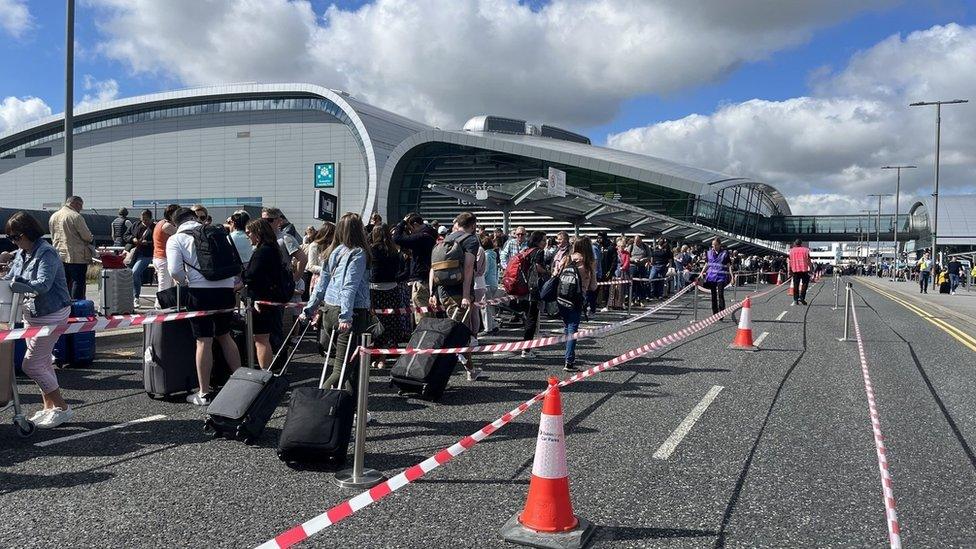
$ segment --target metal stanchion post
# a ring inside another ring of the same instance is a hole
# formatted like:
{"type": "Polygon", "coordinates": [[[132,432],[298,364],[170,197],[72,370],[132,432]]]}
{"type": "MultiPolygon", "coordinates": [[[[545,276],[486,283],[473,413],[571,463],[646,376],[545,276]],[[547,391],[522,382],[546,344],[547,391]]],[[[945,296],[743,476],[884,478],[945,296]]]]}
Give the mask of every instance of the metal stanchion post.
{"type": "Polygon", "coordinates": [[[836,270],[834,273],[834,292],[835,302],[834,306],[831,310],[837,310],[839,307],[839,284],[840,278],[839,274],[836,270]]]}
{"type": "Polygon", "coordinates": [[[737,285],[739,278],[739,274],[737,273],[733,275],[733,281],[732,285],[733,289],[733,297],[732,301],[733,303],[737,301],[737,285]]]}
{"type": "Polygon", "coordinates": [[[755,290],[753,290],[757,293],[759,292],[760,278],[762,274],[761,270],[756,272],[755,279],[755,290]]]}
{"type": "Polygon", "coordinates": [[[247,349],[246,352],[246,359],[248,368],[255,368],[255,350],[253,336],[253,300],[247,296],[244,300],[245,310],[246,335],[245,340],[247,349]]]}
{"type": "Polygon", "coordinates": [[[698,316],[699,300],[699,290],[700,286],[697,279],[693,282],[695,286],[693,294],[693,300],[694,320],[691,321],[691,323],[695,323],[699,320],[698,316]]]}
{"type": "MultiPolygon", "coordinates": [[[[352,469],[345,469],[335,474],[334,483],[343,488],[349,488],[362,489],[374,486],[387,479],[383,474],[375,470],[364,468],[365,447],[367,420],[367,411],[369,380],[370,354],[361,350],[359,365],[360,369],[357,387],[357,418],[355,428],[354,462],[352,469]]],[[[368,348],[371,342],[369,334],[362,334],[362,349],[368,348]]],[[[352,337],[348,343],[353,345],[352,337]]]]}
{"type": "Polygon", "coordinates": [[[838,339],[840,341],[850,341],[849,337],[850,325],[850,311],[852,300],[852,284],[848,283],[846,287],[845,308],[844,333],[843,337],[838,339]]]}
{"type": "Polygon", "coordinates": [[[632,278],[628,284],[628,303],[627,310],[629,314],[632,308],[633,300],[633,288],[634,282],[632,278]]]}

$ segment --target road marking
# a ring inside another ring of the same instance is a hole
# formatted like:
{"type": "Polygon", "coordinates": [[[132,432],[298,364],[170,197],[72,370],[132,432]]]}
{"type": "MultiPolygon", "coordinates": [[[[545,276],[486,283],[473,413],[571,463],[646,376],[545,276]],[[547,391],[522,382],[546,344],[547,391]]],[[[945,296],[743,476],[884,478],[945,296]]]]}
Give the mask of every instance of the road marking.
{"type": "Polygon", "coordinates": [[[951,336],[958,341],[971,350],[976,352],[976,338],[939,318],[936,318],[930,313],[869,283],[858,280],[878,293],[902,305],[951,336]]]}
{"type": "Polygon", "coordinates": [[[713,386],[671,434],[668,438],[652,456],[655,459],[667,460],[678,445],[689,432],[708,407],[715,399],[724,387],[720,386],[713,386]]]}
{"type": "Polygon", "coordinates": [[[36,443],[33,445],[37,447],[46,447],[61,443],[79,439],[114,430],[120,429],[132,425],[165,419],[166,415],[155,415],[105,427],[91,430],[67,436],[36,443]]]}
{"type": "Polygon", "coordinates": [[[783,311],[776,319],[776,321],[781,321],[788,313],[788,311],[783,311]]]}
{"type": "Polygon", "coordinates": [[[312,377],[314,378],[310,378],[303,380],[297,381],[290,384],[290,387],[293,387],[314,381],[318,381],[322,378],[318,377],[312,377]]]}
{"type": "Polygon", "coordinates": [[[759,347],[762,342],[769,334],[769,332],[763,332],[755,339],[754,344],[755,347],[759,347]]]}

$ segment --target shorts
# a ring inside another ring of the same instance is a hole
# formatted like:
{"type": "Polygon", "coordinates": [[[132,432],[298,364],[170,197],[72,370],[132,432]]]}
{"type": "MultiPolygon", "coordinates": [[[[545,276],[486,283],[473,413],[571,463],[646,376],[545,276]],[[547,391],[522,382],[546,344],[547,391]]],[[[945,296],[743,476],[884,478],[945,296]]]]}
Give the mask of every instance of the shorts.
{"type": "Polygon", "coordinates": [[[252,316],[252,326],[254,334],[263,334],[280,333],[283,325],[283,308],[278,306],[262,305],[261,312],[253,311],[252,316]]]}
{"type": "MultiPolygon", "coordinates": [[[[191,300],[187,310],[194,311],[219,310],[236,308],[236,296],[233,288],[188,288],[191,300]]],[[[230,333],[233,312],[226,312],[203,317],[190,319],[191,331],[195,339],[219,337],[230,333]]]]}

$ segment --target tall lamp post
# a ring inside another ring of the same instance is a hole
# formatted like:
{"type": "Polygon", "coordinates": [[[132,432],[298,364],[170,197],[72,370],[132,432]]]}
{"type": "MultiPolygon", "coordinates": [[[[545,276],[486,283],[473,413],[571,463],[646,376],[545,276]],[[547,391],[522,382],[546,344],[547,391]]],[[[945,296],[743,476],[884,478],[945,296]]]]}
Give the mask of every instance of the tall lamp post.
{"type": "Polygon", "coordinates": [[[878,274],[880,275],[880,270],[882,259],[880,244],[881,220],[882,202],[883,198],[894,196],[888,192],[883,194],[868,194],[869,197],[878,197],[877,224],[877,257],[876,262],[879,270],[878,274]]]}
{"type": "MultiPolygon", "coordinates": [[[[902,169],[915,169],[918,167],[914,165],[892,165],[884,166],[880,169],[887,170],[893,169],[897,170],[895,201],[895,214],[893,228],[894,232],[893,237],[895,260],[895,265],[896,269],[899,261],[899,256],[898,227],[899,221],[898,217],[900,213],[900,209],[899,205],[900,201],[900,174],[902,169]]],[[[892,276],[890,280],[894,281],[894,276],[892,276]]]]}
{"type": "Polygon", "coordinates": [[[865,261],[868,265],[870,262],[870,218],[875,212],[875,210],[869,209],[862,209],[861,212],[868,215],[867,216],[868,221],[867,226],[867,233],[865,239],[865,246],[867,250],[865,254],[865,261]]]}
{"type": "Polygon", "coordinates": [[[73,61],[74,53],[74,0],[66,0],[65,71],[65,102],[64,135],[65,173],[65,198],[73,197],[73,103],[74,65],[73,61]]]}
{"type": "Polygon", "coordinates": [[[938,261],[938,256],[936,252],[938,229],[939,182],[940,170],[940,147],[941,125],[941,107],[945,104],[957,104],[968,103],[968,100],[956,99],[957,100],[937,101],[924,101],[911,103],[909,107],[935,105],[937,108],[937,131],[935,165],[935,190],[933,194],[934,198],[934,215],[931,246],[932,251],[931,278],[935,281],[935,265],[938,261]]]}

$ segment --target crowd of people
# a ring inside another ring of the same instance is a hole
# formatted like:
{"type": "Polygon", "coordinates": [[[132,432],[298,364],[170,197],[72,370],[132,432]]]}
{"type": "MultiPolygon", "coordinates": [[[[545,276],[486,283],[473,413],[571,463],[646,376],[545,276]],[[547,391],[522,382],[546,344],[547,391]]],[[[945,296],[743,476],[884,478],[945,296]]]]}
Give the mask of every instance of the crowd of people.
{"type": "MultiPolygon", "coordinates": [[[[335,348],[330,385],[338,382],[341,363],[365,333],[375,334],[374,347],[393,347],[407,341],[422,315],[446,315],[468,325],[475,346],[478,338],[497,333],[503,324],[520,329],[524,340],[536,339],[542,314],[561,319],[565,336],[574,335],[593,314],[659,302],[689,284],[699,282],[711,292],[713,313],[725,309],[724,290],[730,284],[777,282],[757,271],[790,273],[802,287],[795,299],[805,304],[803,292],[813,265],[774,256],[746,256],[724,248],[717,237],[707,249],[701,245],[676,245],[661,237],[647,243],[641,235],[612,237],[605,232],[575,238],[563,230],[553,235],[518,227],[510,233],[478,224],[476,215],[464,211],[448,227],[413,213],[389,225],[376,213],[366,222],[354,212],[300,234],[279,209],[267,206],[255,220],[242,210],[217,225],[202,204],[187,208],[171,203],[157,221],[147,209],[137,221],[129,221],[123,208],[112,228],[113,243],[121,245],[134,276],[133,300],[139,300],[143,273],[152,263],[159,296],[179,286],[182,304],[189,310],[225,311],[190,320],[199,388],[186,399],[194,405],[208,405],[213,398],[210,383],[215,342],[232,372],[242,365],[241,352],[232,335],[236,310],[242,302],[249,308],[257,366],[269,368],[275,351],[284,344],[286,308],[271,303],[304,302],[299,321],[318,320],[322,348],[335,348]],[[456,250],[455,262],[439,260],[449,248],[456,250]],[[213,238],[226,240],[227,246],[213,245],[213,238]],[[524,290],[517,292],[508,285],[522,283],[524,290]],[[507,295],[511,298],[498,303],[489,300],[507,295]],[[373,309],[394,310],[376,315],[373,309]]],[[[26,283],[31,291],[25,316],[30,324],[56,324],[66,322],[72,299],[84,299],[85,272],[93,257],[92,236],[80,215],[83,199],[73,196],[50,219],[51,246],[41,238],[45,231],[24,212],[11,217],[5,232],[19,249],[5,277],[26,283]]],[[[54,427],[70,419],[73,412],[61,397],[50,355],[54,337],[30,339],[24,369],[41,387],[46,405],[32,418],[41,427],[54,427]]],[[[471,382],[488,378],[470,354],[458,358],[471,382]]],[[[562,367],[572,372],[581,366],[574,339],[567,342],[562,367]]],[[[357,367],[346,376],[350,390],[356,386],[357,367]]],[[[531,360],[535,352],[527,348],[520,356],[531,360]]],[[[372,367],[385,368],[385,362],[377,357],[372,367]]]]}

